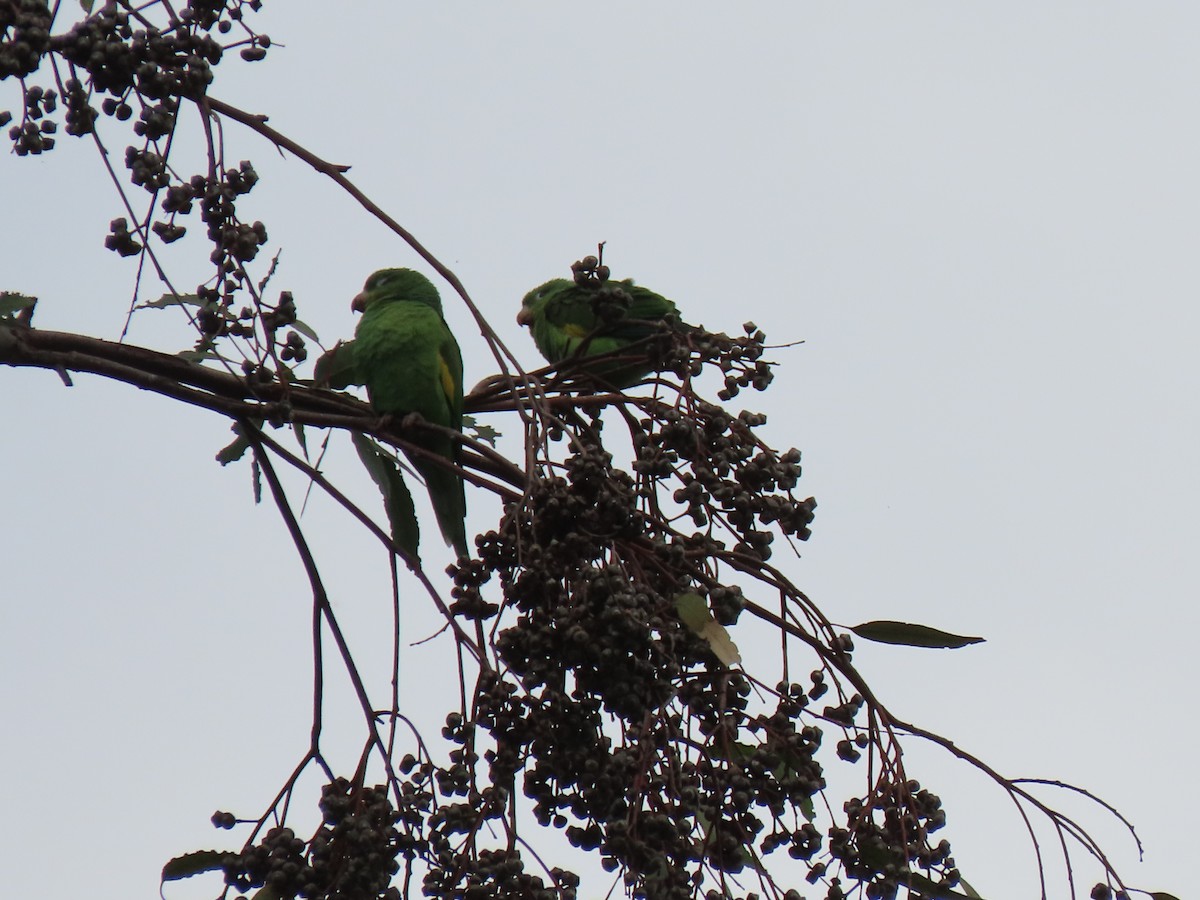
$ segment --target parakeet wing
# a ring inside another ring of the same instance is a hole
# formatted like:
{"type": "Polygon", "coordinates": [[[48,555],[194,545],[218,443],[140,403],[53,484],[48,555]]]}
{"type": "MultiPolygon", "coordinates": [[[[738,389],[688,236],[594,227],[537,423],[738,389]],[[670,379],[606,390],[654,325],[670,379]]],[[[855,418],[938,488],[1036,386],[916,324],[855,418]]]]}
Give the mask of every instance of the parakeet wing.
{"type": "MultiPolygon", "coordinates": [[[[560,363],[578,354],[589,356],[614,353],[654,335],[662,321],[671,321],[681,326],[675,305],[664,297],[629,280],[606,284],[600,287],[578,285],[565,279],[555,279],[526,294],[518,322],[530,326],[537,348],[550,363],[560,363]],[[605,293],[611,294],[614,305],[619,305],[618,292],[623,293],[628,303],[622,315],[606,320],[597,315],[597,304],[606,300],[605,293]]],[[[603,378],[617,387],[626,387],[637,382],[654,368],[643,361],[632,362],[611,360],[604,363],[580,367],[589,373],[603,378]]]]}

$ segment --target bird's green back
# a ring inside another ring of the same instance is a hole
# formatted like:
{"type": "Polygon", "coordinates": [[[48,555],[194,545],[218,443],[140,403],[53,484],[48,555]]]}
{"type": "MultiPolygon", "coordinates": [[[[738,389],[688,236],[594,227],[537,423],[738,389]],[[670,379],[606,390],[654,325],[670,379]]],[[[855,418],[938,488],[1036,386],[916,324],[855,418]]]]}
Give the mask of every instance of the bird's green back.
{"type": "MultiPolygon", "coordinates": [[[[524,299],[518,321],[529,326],[539,351],[550,363],[560,363],[578,354],[586,357],[613,353],[654,335],[663,320],[681,325],[675,304],[666,298],[627,279],[597,287],[560,278],[551,280],[529,292],[524,299]],[[598,304],[609,302],[618,305],[618,290],[628,301],[628,307],[617,317],[606,320],[597,313],[598,304]]],[[[649,365],[636,364],[614,363],[584,368],[592,374],[602,376],[618,387],[627,387],[652,370],[649,365]]]]}

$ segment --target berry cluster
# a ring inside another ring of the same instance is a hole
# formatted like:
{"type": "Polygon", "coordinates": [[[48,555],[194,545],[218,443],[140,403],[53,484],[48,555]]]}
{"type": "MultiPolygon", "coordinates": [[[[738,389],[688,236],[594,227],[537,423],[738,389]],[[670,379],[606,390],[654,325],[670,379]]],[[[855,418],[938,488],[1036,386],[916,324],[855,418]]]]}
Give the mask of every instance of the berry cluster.
{"type": "Polygon", "coordinates": [[[947,840],[932,846],[928,836],[945,825],[946,818],[939,798],[911,780],[900,784],[877,784],[872,798],[848,800],[844,806],[848,826],[831,828],[829,835],[829,854],[846,876],[864,885],[867,900],[893,900],[900,890],[911,883],[915,867],[929,874],[921,876],[929,881],[932,874],[939,888],[953,888],[961,881],[947,840]]]}
{"type": "MultiPolygon", "coordinates": [[[[10,127],[9,136],[14,142],[14,151],[18,156],[37,155],[52,149],[55,144],[54,134],[57,130],[57,123],[52,119],[45,117],[57,108],[57,92],[53,90],[45,91],[39,86],[34,85],[26,89],[24,96],[25,106],[21,124],[10,127]]],[[[6,124],[13,119],[10,112],[0,112],[0,125],[6,124]]]]}
{"type": "MultiPolygon", "coordinates": [[[[58,124],[54,115],[60,104],[65,110],[65,132],[76,137],[91,134],[103,117],[128,124],[138,140],[125,148],[125,163],[131,184],[146,191],[151,198],[147,213],[133,224],[124,218],[114,220],[104,245],[124,257],[145,253],[150,239],[170,244],[185,236],[188,228],[180,221],[198,203],[212,249],[210,256],[216,271],[207,288],[199,289],[205,310],[198,318],[201,332],[199,351],[211,351],[216,336],[254,336],[256,324],[233,313],[234,294],[249,294],[260,308],[255,286],[245,269],[268,240],[265,225],[240,219],[236,201],[251,190],[259,178],[249,162],[226,168],[217,147],[211,147],[207,172],[190,177],[179,175],[169,162],[172,139],[183,100],[201,103],[227,50],[240,47],[243,60],[261,61],[272,41],[249,26],[246,15],[261,8],[261,0],[194,0],[177,6],[149,3],[132,12],[122,4],[105,4],[61,35],[50,35],[51,6],[43,0],[14,0],[0,4],[0,78],[21,77],[23,104],[20,120],[7,130],[15,151],[20,156],[41,154],[54,148],[58,124]],[[25,81],[49,55],[66,74],[57,92],[25,81]]],[[[306,358],[302,337],[294,332],[280,340],[287,361],[306,358]]],[[[256,349],[249,352],[261,370],[264,348],[275,346],[274,329],[265,325],[256,349]]],[[[13,122],[13,112],[0,111],[0,126],[13,122]]]]}
{"type": "Polygon", "coordinates": [[[541,825],[562,829],[572,846],[599,853],[606,870],[621,870],[631,896],[691,899],[703,868],[738,874],[762,856],[784,847],[795,859],[810,860],[822,847],[822,836],[807,819],[812,818],[813,796],[825,787],[822,768],[815,758],[822,732],[815,726],[798,726],[796,720],[805,702],[803,692],[794,685],[783,685],[772,713],[749,714],[750,683],[738,674],[701,672],[677,679],[674,699],[638,723],[625,722],[618,739],[604,732],[600,699],[577,688],[568,693],[550,686],[524,693],[492,672],[477,695],[478,718],[474,724],[491,735],[497,749],[486,754],[493,785],[512,779],[523,767],[523,791],[534,803],[534,815],[541,825]]]}
{"type": "Polygon", "coordinates": [[[1128,892],[1124,890],[1118,890],[1114,892],[1109,885],[1102,883],[1097,883],[1092,889],[1089,894],[1090,900],[1130,900],[1130,896],[1128,892]]]}
{"type": "Polygon", "coordinates": [[[399,868],[398,860],[410,843],[396,826],[403,816],[394,808],[384,786],[354,788],[347,779],[337,779],[323,788],[320,806],[324,822],[308,843],[298,838],[290,828],[279,826],[267,831],[262,840],[224,858],[223,867],[226,883],[242,893],[269,885],[275,897],[283,898],[353,897],[374,900],[399,900],[400,892],[389,884],[399,868]]]}
{"type": "Polygon", "coordinates": [[[423,879],[423,894],[428,897],[451,898],[455,900],[488,900],[495,897],[504,900],[575,900],[579,883],[578,875],[557,867],[550,869],[552,883],[548,885],[542,877],[525,871],[525,860],[518,848],[482,850],[474,857],[460,857],[452,865],[432,868],[423,879]]]}
{"type": "MultiPolygon", "coordinates": [[[[818,726],[796,724],[807,698],[802,690],[784,685],[772,713],[752,713],[750,682],[742,675],[717,666],[708,645],[681,623],[673,602],[692,575],[721,622],[733,623],[745,604],[740,589],[714,583],[691,558],[697,542],[665,534],[643,508],[646,497],[634,477],[617,469],[597,438],[603,424],[598,417],[571,429],[572,444],[558,474],[534,480],[523,503],[510,505],[501,528],[478,540],[480,560],[456,570],[456,602],[479,618],[481,585],[496,575],[517,621],[499,632],[494,646],[508,674],[489,673],[475,695],[476,727],[487,733],[494,747],[484,755],[493,787],[519,782],[540,824],[560,828],[575,847],[600,853],[606,869],[621,870],[632,896],[692,898],[703,869],[739,873],[763,854],[784,847],[806,860],[821,848],[821,835],[802,817],[825,782],[815,755],[822,738],[818,726]],[[619,740],[605,723],[619,720],[619,740]]],[[[790,455],[785,462],[756,463],[772,477],[743,479],[764,490],[793,485],[799,471],[790,455]]],[[[814,682],[814,697],[826,689],[814,682]]]]}
{"type": "Polygon", "coordinates": [[[683,506],[694,525],[714,534],[714,519],[737,537],[736,552],[751,554],[764,561],[771,556],[770,545],[774,539],[773,524],[784,534],[807,540],[816,504],[812,498],[798,500],[791,493],[800,478],[800,452],[793,448],[779,455],[758,440],[752,430],[766,422],[765,416],[744,411],[735,416],[722,407],[693,398],[684,409],[663,406],[655,410],[655,416],[642,419],[634,436],[636,459],[632,468],[651,483],[676,475],[682,485],[672,493],[674,501],[683,506]]]}
{"type": "Polygon", "coordinates": [[[106,248],[113,250],[123,257],[133,256],[141,252],[143,245],[130,231],[128,221],[124,216],[110,221],[110,233],[105,240],[106,248]]]}
{"type": "MultiPolygon", "coordinates": [[[[237,281],[227,281],[223,291],[205,286],[198,288],[198,297],[204,303],[195,316],[202,335],[202,344],[224,336],[251,338],[255,336],[255,323],[259,323],[270,345],[280,348],[279,359],[285,363],[289,361],[303,362],[308,356],[307,345],[297,329],[296,304],[290,291],[282,291],[276,304],[272,306],[264,301],[259,301],[254,308],[247,305],[236,311],[232,309],[237,281]],[[280,331],[286,332],[281,342],[277,339],[280,331]]],[[[247,374],[264,369],[261,365],[246,359],[243,369],[247,374]]]]}
{"type": "Polygon", "coordinates": [[[44,0],[10,0],[0,7],[0,80],[10,77],[24,78],[38,69],[42,57],[50,47],[50,28],[53,21],[49,3],[44,0]]]}
{"type": "Polygon", "coordinates": [[[181,27],[162,30],[139,21],[140,28],[135,29],[127,12],[106,6],[74,27],[50,46],[66,60],[85,72],[93,90],[120,99],[134,91],[143,100],[156,101],[182,97],[195,99],[203,95],[213,78],[212,67],[219,63],[223,54],[223,47],[203,30],[181,27]]]}
{"type": "MultiPolygon", "coordinates": [[[[478,729],[492,747],[483,754],[492,790],[523,790],[540,825],[561,829],[572,846],[599,854],[606,869],[620,872],[630,897],[693,898],[706,874],[763,871],[763,858],[780,850],[808,865],[808,880],[836,900],[855,884],[871,898],[890,897],[919,866],[926,884],[953,885],[958,878],[946,842],[931,846],[926,837],[945,821],[936,797],[910,784],[898,790],[878,780],[868,798],[847,805],[845,821],[818,829],[814,797],[826,787],[819,755],[827,727],[843,733],[831,755],[855,764],[873,739],[859,720],[864,697],[841,692],[819,711],[808,705],[829,692],[832,665],[812,672],[810,686],[780,682],[767,707],[746,676],[717,664],[708,642],[682,623],[674,599],[692,591],[705,598],[716,622],[733,626],[748,607],[742,588],[722,583],[719,573],[728,564],[753,577],[768,558],[776,535],[806,540],[816,503],[793,496],[801,475],[799,451],[775,452],[756,435],[766,416],[706,402],[694,390],[693,379],[713,365],[725,374],[723,401],[748,386],[762,391],[772,380],[762,332],[749,322],[741,338],[666,327],[658,367],[677,368],[676,402],[668,402],[669,381],[651,398],[606,398],[603,403],[620,406],[635,449],[630,472],[616,467],[603,439],[604,411],[589,403],[538,411],[549,446],[566,443],[560,459],[546,453],[520,502],[509,504],[499,528],[478,538],[479,559],[455,568],[454,614],[477,621],[513,612],[515,620],[494,630],[498,671],[486,671],[474,696],[474,721],[456,720],[455,736],[474,747],[478,729]],[[504,604],[486,602],[482,586],[498,581],[504,604]],[[688,534],[677,529],[682,518],[700,529],[688,534]]],[[[623,290],[591,256],[572,266],[577,283],[595,288],[598,302],[621,314],[623,290]]],[[[848,636],[828,636],[825,660],[847,665],[854,646],[848,636]]]]}

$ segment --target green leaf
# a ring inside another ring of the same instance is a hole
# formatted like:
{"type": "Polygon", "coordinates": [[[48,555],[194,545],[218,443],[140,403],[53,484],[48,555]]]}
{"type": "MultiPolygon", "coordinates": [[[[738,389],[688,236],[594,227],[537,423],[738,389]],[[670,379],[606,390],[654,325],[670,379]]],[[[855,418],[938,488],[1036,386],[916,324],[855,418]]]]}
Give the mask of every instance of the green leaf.
{"type": "Polygon", "coordinates": [[[365,384],[358,374],[354,358],[354,341],[338,341],[332,348],[321,355],[315,363],[313,382],[314,387],[336,390],[344,390],[353,385],[361,386],[365,384]]]}
{"type": "Polygon", "coordinates": [[[37,298],[19,293],[6,291],[0,291],[0,319],[15,319],[19,313],[25,310],[31,310],[27,317],[31,315],[33,308],[37,302],[37,298]]]}
{"type": "Polygon", "coordinates": [[[739,652],[724,626],[715,621],[704,598],[695,592],[687,591],[679,594],[675,597],[676,608],[681,620],[689,629],[707,642],[719,660],[726,666],[736,665],[742,661],[739,652]]]}
{"type": "Polygon", "coordinates": [[[291,328],[308,338],[319,343],[319,338],[315,330],[302,321],[297,319],[291,323],[291,328]]]}
{"type": "Polygon", "coordinates": [[[178,880],[206,872],[220,870],[222,866],[222,860],[228,855],[228,851],[206,850],[189,853],[171,859],[164,865],[161,876],[163,881],[169,881],[178,880]]]}
{"type": "Polygon", "coordinates": [[[1178,900],[1178,898],[1173,895],[1166,892],[1153,892],[1148,895],[1154,900],[1178,900]]]}
{"type": "MultiPolygon", "coordinates": [[[[748,866],[760,872],[764,871],[761,861],[754,854],[750,845],[741,844],[731,856],[725,860],[722,870],[728,873],[735,873],[748,866]]],[[[703,854],[710,843],[711,834],[713,827],[712,820],[697,807],[695,817],[703,832],[703,838],[693,841],[697,849],[703,854]]]]}
{"type": "MultiPolygon", "coordinates": [[[[708,749],[710,756],[715,759],[728,759],[743,766],[763,747],[780,756],[780,763],[771,771],[775,778],[780,781],[790,775],[809,770],[808,761],[803,761],[793,752],[787,749],[784,741],[769,737],[764,744],[753,744],[741,742],[732,742],[727,745],[730,752],[726,755],[724,746],[720,747],[714,746],[708,749]]],[[[797,806],[806,820],[812,823],[816,818],[815,806],[812,796],[799,798],[797,806]]]]}
{"type": "Polygon", "coordinates": [[[85,15],[90,15],[93,9],[95,0],[80,0],[80,5],[85,15]]]}
{"type": "MultiPolygon", "coordinates": [[[[783,741],[769,740],[764,744],[753,744],[742,742],[733,742],[711,747],[708,752],[713,759],[728,759],[743,766],[764,746],[781,755],[781,763],[773,769],[772,773],[777,780],[781,780],[787,776],[800,771],[797,765],[798,757],[786,748],[783,741]],[[725,754],[726,745],[730,753],[725,754]]],[[[800,798],[797,804],[806,821],[813,822],[816,817],[815,807],[812,796],[800,798]]]]}
{"type": "MultiPolygon", "coordinates": [[[[236,436],[232,442],[216,453],[216,460],[220,465],[225,466],[242,458],[251,446],[238,423],[234,423],[231,429],[236,436]]],[[[261,426],[261,420],[255,424],[261,426]]]]}
{"type": "Polygon", "coordinates": [[[960,893],[933,881],[927,877],[917,873],[909,873],[910,895],[915,900],[983,900],[980,896],[964,882],[960,878],[960,884],[968,893],[960,893]]]}
{"type": "Polygon", "coordinates": [[[364,466],[381,492],[395,543],[413,557],[417,557],[419,544],[419,529],[412,497],[393,458],[382,450],[376,443],[359,432],[351,432],[352,441],[364,466]]]}
{"type": "Polygon", "coordinates": [[[170,307],[183,305],[202,306],[202,302],[197,294],[180,294],[166,293],[156,300],[146,301],[137,305],[135,309],[162,309],[170,307]]]}
{"type": "Polygon", "coordinates": [[[494,448],[496,447],[496,442],[502,433],[488,425],[480,425],[474,416],[464,415],[462,431],[475,439],[488,444],[494,448]]]}
{"type": "Polygon", "coordinates": [[[814,821],[816,817],[815,807],[813,799],[810,795],[809,797],[802,797],[799,802],[799,807],[805,819],[810,823],[814,821]]]}
{"type": "Polygon", "coordinates": [[[982,637],[956,635],[923,625],[887,620],[877,620],[853,626],[850,630],[862,638],[876,642],[928,648],[943,648],[954,649],[985,641],[982,637]]]}
{"type": "Polygon", "coordinates": [[[193,349],[189,350],[179,351],[175,356],[186,361],[198,363],[203,361],[218,360],[223,359],[220,355],[210,350],[201,350],[193,349]]]}

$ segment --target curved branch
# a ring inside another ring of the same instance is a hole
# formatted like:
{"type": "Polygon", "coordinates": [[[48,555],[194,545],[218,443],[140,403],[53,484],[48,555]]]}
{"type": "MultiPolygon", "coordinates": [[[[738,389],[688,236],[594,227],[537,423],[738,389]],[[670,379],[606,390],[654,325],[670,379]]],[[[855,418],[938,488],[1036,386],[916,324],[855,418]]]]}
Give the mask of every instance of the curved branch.
{"type": "MultiPolygon", "coordinates": [[[[404,429],[396,422],[383,429],[368,404],[349,395],[298,383],[258,382],[173,355],[141,347],[75,334],[0,323],[0,365],[43,368],[59,372],[84,372],[116,380],[236,419],[245,419],[355,430],[369,433],[383,441],[406,449],[420,449],[404,439],[404,429]]],[[[474,483],[500,494],[504,499],[514,499],[518,494],[473,473],[485,473],[522,492],[526,486],[525,473],[485,444],[460,435],[454,437],[463,442],[464,476],[474,483]]],[[[465,401],[466,412],[478,412],[470,396],[465,401]]],[[[437,430],[437,426],[418,423],[412,427],[437,430]]]]}

